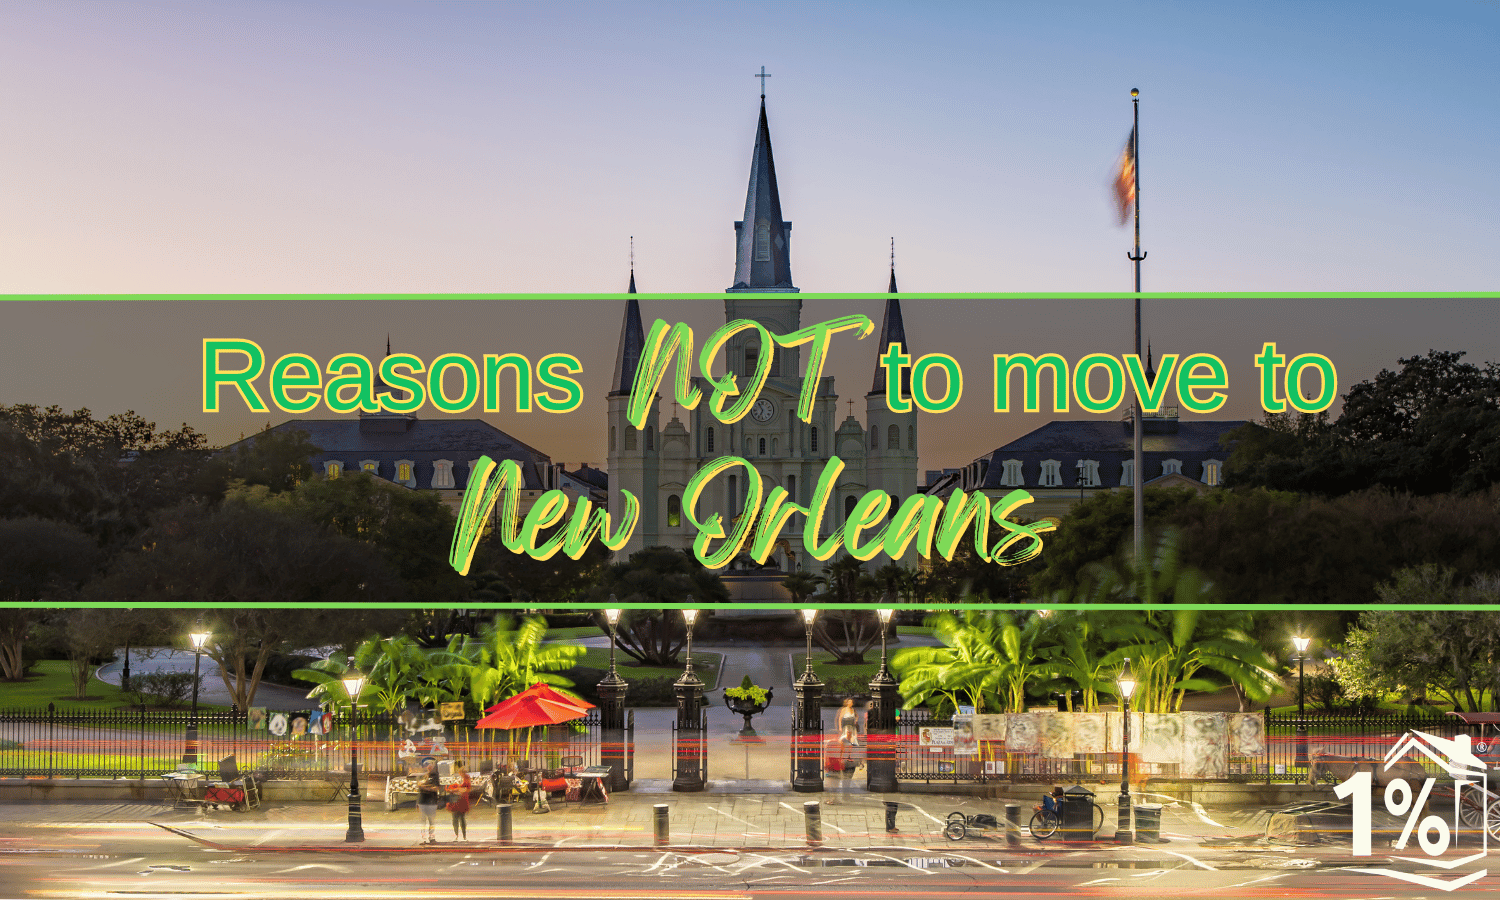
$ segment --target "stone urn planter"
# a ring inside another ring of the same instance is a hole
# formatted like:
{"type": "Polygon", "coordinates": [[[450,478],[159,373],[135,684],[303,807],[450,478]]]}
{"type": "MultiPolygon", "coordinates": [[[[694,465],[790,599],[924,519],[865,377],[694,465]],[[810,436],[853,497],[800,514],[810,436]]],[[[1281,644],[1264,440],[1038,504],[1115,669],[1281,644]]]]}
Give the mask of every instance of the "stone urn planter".
{"type": "Polygon", "coordinates": [[[773,689],[756,687],[746,675],[739,687],[724,689],[724,701],[727,708],[744,717],[744,728],[738,733],[741,739],[753,739],[758,737],[751,723],[752,717],[765,711],[769,705],[773,696],[773,689]]]}

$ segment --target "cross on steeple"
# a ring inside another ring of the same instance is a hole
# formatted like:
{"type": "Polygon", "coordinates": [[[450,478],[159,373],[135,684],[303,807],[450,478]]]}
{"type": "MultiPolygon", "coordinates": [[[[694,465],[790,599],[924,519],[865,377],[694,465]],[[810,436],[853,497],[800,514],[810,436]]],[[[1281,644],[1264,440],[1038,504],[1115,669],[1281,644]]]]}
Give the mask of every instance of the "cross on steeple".
{"type": "Polygon", "coordinates": [[[765,83],[764,78],[773,77],[765,72],[765,67],[762,65],[760,73],[752,76],[762,80],[760,96],[762,100],[765,98],[765,83]]]}
{"type": "Polygon", "coordinates": [[[853,417],[852,416],[853,399],[852,398],[846,401],[849,407],[849,416],[853,417]]]}

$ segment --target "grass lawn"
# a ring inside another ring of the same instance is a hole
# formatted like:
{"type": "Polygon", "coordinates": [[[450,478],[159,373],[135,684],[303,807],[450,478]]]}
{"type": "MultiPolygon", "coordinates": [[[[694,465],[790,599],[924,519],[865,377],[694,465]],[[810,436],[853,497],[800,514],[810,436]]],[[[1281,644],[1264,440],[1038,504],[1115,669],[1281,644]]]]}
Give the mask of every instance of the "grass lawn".
{"type": "MultiPolygon", "coordinates": [[[[88,700],[76,700],[68,663],[64,660],[40,660],[34,666],[29,677],[23,682],[0,681],[0,708],[45,709],[49,702],[55,704],[58,710],[114,710],[128,704],[129,697],[116,686],[91,678],[87,685],[88,700]]],[[[225,711],[229,707],[210,705],[200,701],[200,711],[225,711]]]]}
{"type": "MultiPolygon", "coordinates": [[[[627,681],[633,676],[677,678],[683,671],[681,667],[655,667],[638,665],[634,659],[622,653],[616,652],[616,668],[627,681]]],[[[722,660],[722,654],[708,651],[695,651],[693,655],[694,672],[705,685],[705,690],[711,690],[717,687],[722,660]]],[[[607,671],[609,663],[609,648],[586,648],[586,654],[577,661],[578,665],[607,671]]]]}
{"type": "Polygon", "coordinates": [[[550,643],[570,641],[579,639],[604,636],[605,632],[597,626],[581,626],[554,628],[549,628],[545,636],[545,640],[550,643]]]}
{"type": "MultiPolygon", "coordinates": [[[[846,689],[852,685],[857,685],[862,693],[879,669],[879,651],[877,647],[873,653],[865,652],[865,663],[852,665],[835,665],[832,661],[834,656],[824,651],[815,651],[813,655],[813,670],[826,685],[825,692],[836,692],[830,689],[842,686],[846,689]]],[[[807,657],[805,653],[792,654],[793,678],[805,671],[807,657]]]]}
{"type": "Polygon", "coordinates": [[[925,626],[898,625],[895,629],[896,634],[901,635],[908,635],[930,637],[933,633],[933,629],[925,626]]]}

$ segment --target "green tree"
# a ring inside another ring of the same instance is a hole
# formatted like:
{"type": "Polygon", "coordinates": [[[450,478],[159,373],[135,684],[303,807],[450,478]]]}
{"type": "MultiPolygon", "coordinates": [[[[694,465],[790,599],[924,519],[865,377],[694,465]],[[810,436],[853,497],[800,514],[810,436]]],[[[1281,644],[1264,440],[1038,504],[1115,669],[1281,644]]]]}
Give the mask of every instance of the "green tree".
{"type": "Polygon", "coordinates": [[[572,669],[586,651],[581,645],[545,643],[546,621],[541,616],[525,617],[518,623],[499,615],[492,624],[482,626],[477,637],[456,638],[450,651],[465,662],[468,693],[479,710],[519,693],[538,682],[564,688],[572,686],[573,682],[559,673],[572,669]]]}
{"type": "Polygon", "coordinates": [[[19,681],[26,675],[22,649],[33,628],[41,619],[42,609],[15,605],[56,600],[69,594],[94,573],[99,554],[95,541],[77,527],[66,523],[35,518],[0,519],[0,674],[7,681],[19,681]]]}
{"type": "Polygon", "coordinates": [[[912,708],[940,696],[951,706],[970,705],[978,712],[1020,712],[1025,710],[1027,684],[1044,671],[1039,638],[1043,628],[1041,616],[1028,615],[1019,625],[1005,612],[992,609],[964,609],[958,616],[944,611],[926,619],[943,646],[904,648],[892,656],[891,665],[900,677],[900,688],[906,708],[912,708]]]}
{"type": "Polygon", "coordinates": [[[227,502],[218,507],[187,505],[163,511],[142,537],[143,550],[118,555],[102,589],[147,601],[170,601],[183,607],[163,612],[171,633],[184,635],[202,626],[213,635],[204,653],[220,666],[225,686],[239,709],[251,707],[267,661],[277,651],[312,646],[352,646],[358,641],[397,622],[391,611],[364,607],[364,603],[391,602],[403,596],[401,584],[373,548],[306,521],[246,503],[227,502]],[[248,608],[231,605],[242,603],[279,604],[285,608],[248,608]],[[345,608],[332,608],[335,603],[352,604],[345,608]]]}
{"type": "Polygon", "coordinates": [[[686,631],[680,612],[664,608],[686,604],[690,598],[693,605],[707,609],[729,601],[728,592],[717,574],[701,565],[690,551],[661,547],[649,547],[636,552],[624,562],[611,565],[591,589],[590,601],[607,605],[612,594],[620,604],[642,604],[645,608],[624,609],[618,628],[618,646],[621,651],[649,666],[671,666],[677,664],[677,655],[685,641],[686,631]]]}
{"type": "MultiPolygon", "coordinates": [[[[1397,690],[1412,700],[1435,694],[1458,709],[1481,711],[1487,703],[1493,710],[1500,707],[1500,616],[1486,610],[1398,610],[1362,611],[1357,626],[1350,630],[1343,658],[1334,662],[1335,676],[1348,695],[1363,696],[1397,690]]],[[[1451,568],[1431,564],[1402,570],[1376,590],[1382,603],[1410,605],[1457,604],[1500,605],[1500,576],[1482,575],[1463,585],[1451,568]]]]}

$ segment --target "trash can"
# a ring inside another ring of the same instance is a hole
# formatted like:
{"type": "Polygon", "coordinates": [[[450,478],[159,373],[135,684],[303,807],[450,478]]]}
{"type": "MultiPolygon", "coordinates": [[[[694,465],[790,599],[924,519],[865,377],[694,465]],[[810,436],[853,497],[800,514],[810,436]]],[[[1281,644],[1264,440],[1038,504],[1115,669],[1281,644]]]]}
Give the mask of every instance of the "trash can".
{"type": "Polygon", "coordinates": [[[1095,815],[1094,792],[1076,784],[1065,789],[1062,800],[1061,821],[1059,835],[1062,840],[1075,841],[1092,841],[1095,831],[1095,815]]]}
{"type": "Polygon", "coordinates": [[[1135,835],[1137,843],[1165,843],[1160,837],[1161,813],[1163,807],[1158,804],[1138,804],[1134,806],[1135,829],[1135,835]]]}

